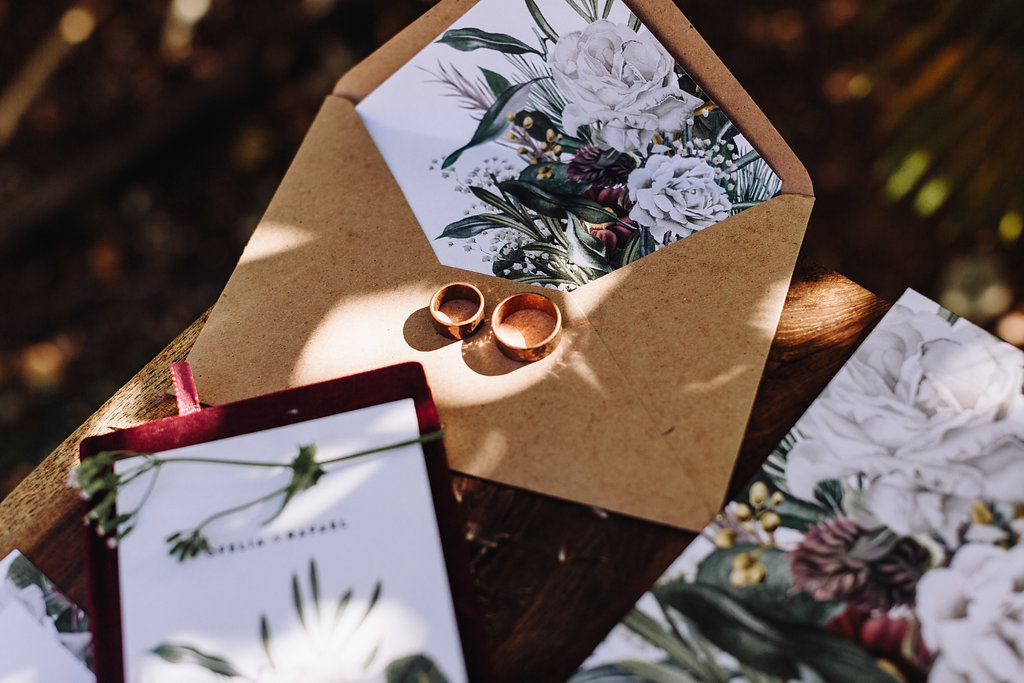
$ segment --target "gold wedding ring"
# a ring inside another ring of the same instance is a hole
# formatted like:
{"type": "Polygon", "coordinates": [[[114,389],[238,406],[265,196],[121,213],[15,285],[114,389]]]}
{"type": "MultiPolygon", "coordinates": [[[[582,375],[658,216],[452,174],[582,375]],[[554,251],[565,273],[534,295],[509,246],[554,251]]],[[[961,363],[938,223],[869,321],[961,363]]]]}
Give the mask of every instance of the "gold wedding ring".
{"type": "Polygon", "coordinates": [[[449,338],[459,340],[469,337],[477,330],[484,317],[484,299],[480,290],[468,283],[456,282],[443,285],[431,298],[429,309],[434,326],[438,333],[449,338]]]}
{"type": "Polygon", "coordinates": [[[561,337],[562,318],[560,310],[557,305],[545,296],[533,293],[520,293],[506,298],[495,308],[491,319],[494,336],[498,346],[505,355],[514,360],[531,362],[539,360],[550,354],[557,346],[561,337]]]}

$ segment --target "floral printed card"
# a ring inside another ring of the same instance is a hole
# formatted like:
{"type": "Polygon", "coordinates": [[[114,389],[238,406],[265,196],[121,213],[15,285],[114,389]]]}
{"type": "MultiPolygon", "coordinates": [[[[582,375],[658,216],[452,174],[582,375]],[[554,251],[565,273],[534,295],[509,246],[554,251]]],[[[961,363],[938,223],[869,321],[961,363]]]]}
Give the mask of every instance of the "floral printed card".
{"type": "Polygon", "coordinates": [[[116,550],[115,563],[103,558],[112,551],[93,552],[91,591],[99,630],[97,660],[105,666],[103,678],[131,683],[229,681],[268,683],[280,681],[407,681],[422,675],[435,682],[478,680],[481,668],[467,620],[471,586],[452,515],[454,506],[432,405],[420,367],[409,364],[221,406],[89,440],[83,463],[73,475],[82,491],[96,501],[87,517],[103,533],[108,490],[116,492],[116,532],[105,539],[116,550]],[[88,462],[103,464],[113,454],[113,473],[91,478],[88,462]],[[101,594],[112,584],[116,595],[105,602],[101,594]],[[111,664],[123,659],[123,673],[111,664]]]}
{"type": "Polygon", "coordinates": [[[863,683],[867,681],[1022,681],[1024,668],[1024,353],[909,290],[883,319],[772,454],[759,474],[691,545],[593,653],[573,682],[791,680],[863,683]]]}
{"type": "Polygon", "coordinates": [[[500,0],[481,0],[356,107],[442,264],[531,284],[571,290],[778,194],[783,184],[734,125],[620,0],[533,0],[511,3],[500,0]]]}
{"type": "Polygon", "coordinates": [[[24,683],[92,683],[95,679],[88,667],[91,657],[91,638],[85,613],[18,551],[13,551],[0,561],[0,680],[24,683]]]}

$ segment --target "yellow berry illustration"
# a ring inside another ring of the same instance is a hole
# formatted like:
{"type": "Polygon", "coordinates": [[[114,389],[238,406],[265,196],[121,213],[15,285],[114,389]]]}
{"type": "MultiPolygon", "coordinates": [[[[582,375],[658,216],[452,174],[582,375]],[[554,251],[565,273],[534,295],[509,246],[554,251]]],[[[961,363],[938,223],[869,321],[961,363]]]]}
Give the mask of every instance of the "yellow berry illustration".
{"type": "Polygon", "coordinates": [[[768,489],[764,482],[758,481],[751,485],[749,493],[749,499],[750,503],[756,506],[762,505],[768,499],[768,489]]]}
{"type": "Polygon", "coordinates": [[[737,553],[732,559],[731,564],[733,569],[742,570],[746,570],[755,564],[755,559],[750,553],[737,553]]]}
{"type": "Polygon", "coordinates": [[[730,529],[720,529],[714,536],[713,543],[720,548],[729,548],[734,545],[736,538],[736,534],[734,530],[730,529]]]}

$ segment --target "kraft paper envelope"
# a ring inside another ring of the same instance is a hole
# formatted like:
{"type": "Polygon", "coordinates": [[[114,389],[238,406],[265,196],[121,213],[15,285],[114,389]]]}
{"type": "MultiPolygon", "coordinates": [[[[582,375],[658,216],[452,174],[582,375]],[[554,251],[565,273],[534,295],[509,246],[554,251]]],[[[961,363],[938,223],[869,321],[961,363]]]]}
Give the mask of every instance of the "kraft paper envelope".
{"type": "Polygon", "coordinates": [[[680,12],[667,0],[635,1],[626,3],[783,181],[781,193],[567,293],[442,265],[354,106],[476,4],[470,0],[444,0],[345,76],[327,99],[189,356],[203,401],[218,403],[406,361],[423,364],[444,426],[450,465],[458,471],[694,531],[704,527],[721,505],[779,317],[813,201],[811,183],[803,167],[766,118],[680,12]],[[543,291],[562,308],[564,323],[562,342],[551,356],[530,365],[509,360],[498,351],[487,326],[467,341],[453,342],[435,334],[426,308],[433,291],[450,281],[468,281],[484,292],[488,316],[500,299],[519,291],[543,291]]]}

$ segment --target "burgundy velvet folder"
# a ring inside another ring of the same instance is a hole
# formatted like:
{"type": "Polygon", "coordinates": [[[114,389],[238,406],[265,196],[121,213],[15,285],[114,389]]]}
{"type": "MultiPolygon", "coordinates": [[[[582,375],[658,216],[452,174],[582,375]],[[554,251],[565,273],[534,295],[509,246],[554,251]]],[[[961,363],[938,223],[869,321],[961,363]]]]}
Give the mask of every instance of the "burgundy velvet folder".
{"type": "MultiPolygon", "coordinates": [[[[82,440],[80,453],[83,460],[103,451],[120,450],[141,453],[169,450],[275,428],[408,398],[413,399],[420,434],[427,434],[441,428],[422,367],[417,363],[407,363],[213,407],[82,440]]],[[[434,502],[444,560],[467,672],[471,681],[490,680],[483,629],[463,539],[463,525],[452,492],[452,487],[442,440],[422,444],[429,485],[434,502]]],[[[97,679],[101,683],[121,683],[125,680],[118,561],[118,551],[109,547],[90,525],[85,531],[87,580],[94,641],[97,679]]]]}

